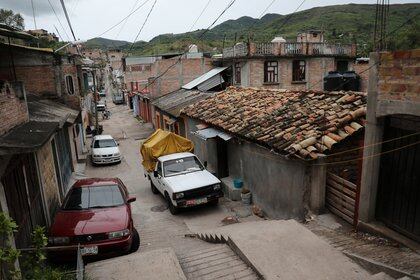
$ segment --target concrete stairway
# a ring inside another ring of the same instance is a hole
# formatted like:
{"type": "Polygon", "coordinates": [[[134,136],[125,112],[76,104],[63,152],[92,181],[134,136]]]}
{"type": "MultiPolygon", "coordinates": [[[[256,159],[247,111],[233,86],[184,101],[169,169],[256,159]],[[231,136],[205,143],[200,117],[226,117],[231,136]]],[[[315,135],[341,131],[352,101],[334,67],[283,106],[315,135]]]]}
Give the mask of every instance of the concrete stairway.
{"type": "Polygon", "coordinates": [[[208,244],[208,246],[201,246],[201,248],[180,254],[177,255],[181,266],[188,280],[189,279],[201,279],[205,280],[216,279],[240,279],[245,280],[260,279],[250,267],[245,263],[225,244],[208,244]]]}

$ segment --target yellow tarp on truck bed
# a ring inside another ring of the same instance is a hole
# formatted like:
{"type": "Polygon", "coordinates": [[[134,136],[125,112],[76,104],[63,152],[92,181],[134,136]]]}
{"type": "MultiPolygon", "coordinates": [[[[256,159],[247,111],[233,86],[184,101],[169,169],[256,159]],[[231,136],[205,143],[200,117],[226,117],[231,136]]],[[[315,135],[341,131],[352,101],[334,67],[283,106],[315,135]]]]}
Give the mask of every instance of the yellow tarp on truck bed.
{"type": "Polygon", "coordinates": [[[140,151],[143,158],[142,164],[148,172],[153,171],[158,157],[170,154],[184,152],[191,152],[194,150],[194,146],[192,142],[185,138],[171,132],[165,131],[158,129],[145,141],[141,147],[140,151]]]}

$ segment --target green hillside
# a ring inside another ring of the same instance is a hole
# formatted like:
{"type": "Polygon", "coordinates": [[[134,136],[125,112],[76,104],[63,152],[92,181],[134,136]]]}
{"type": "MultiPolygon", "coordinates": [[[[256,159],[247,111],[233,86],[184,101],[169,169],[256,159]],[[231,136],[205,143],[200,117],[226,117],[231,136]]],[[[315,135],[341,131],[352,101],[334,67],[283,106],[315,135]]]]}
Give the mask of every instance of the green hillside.
{"type": "MultiPolygon", "coordinates": [[[[238,19],[225,21],[212,29],[202,39],[198,40],[202,30],[179,34],[164,34],[157,36],[148,42],[137,42],[130,53],[138,55],[184,51],[191,42],[197,45],[201,51],[220,52],[223,46],[233,45],[235,41],[248,41],[248,37],[255,42],[268,42],[278,34],[290,40],[295,40],[297,32],[312,29],[320,29],[325,31],[325,37],[328,42],[357,43],[360,55],[366,55],[371,49],[376,9],[375,5],[357,4],[348,4],[313,8],[296,13],[284,24],[289,15],[267,14],[259,20],[245,16],[238,19]]],[[[390,47],[401,49],[420,47],[420,35],[418,31],[420,27],[420,4],[396,4],[390,6],[389,27],[390,32],[398,29],[390,35],[390,47]],[[398,28],[410,18],[415,18],[402,28],[398,28]]]]}
{"type": "Polygon", "coordinates": [[[88,48],[96,48],[105,49],[122,48],[126,47],[130,43],[126,41],[113,40],[99,37],[85,41],[87,42],[84,45],[88,48]]]}

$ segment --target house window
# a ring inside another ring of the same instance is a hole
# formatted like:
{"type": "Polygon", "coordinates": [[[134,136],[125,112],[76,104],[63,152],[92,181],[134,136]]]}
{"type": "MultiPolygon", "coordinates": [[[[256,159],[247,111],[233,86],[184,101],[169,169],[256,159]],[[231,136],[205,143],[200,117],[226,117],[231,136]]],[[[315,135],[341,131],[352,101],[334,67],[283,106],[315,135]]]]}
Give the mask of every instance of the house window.
{"type": "Polygon", "coordinates": [[[240,63],[235,63],[235,83],[237,84],[241,84],[241,68],[240,63]]]}
{"type": "Polygon", "coordinates": [[[276,61],[266,61],[264,64],[264,82],[267,83],[277,83],[278,81],[278,62],[276,61]]]}
{"type": "Polygon", "coordinates": [[[70,95],[73,95],[74,94],[74,90],[73,77],[71,76],[66,76],[65,80],[66,82],[67,93],[70,95]]]}
{"type": "Polygon", "coordinates": [[[294,60],[293,63],[293,81],[305,81],[306,79],[306,62],[303,60],[294,60]]]}
{"type": "Polygon", "coordinates": [[[338,61],[337,62],[337,71],[341,73],[348,71],[348,61],[344,60],[340,60],[338,61]]]}

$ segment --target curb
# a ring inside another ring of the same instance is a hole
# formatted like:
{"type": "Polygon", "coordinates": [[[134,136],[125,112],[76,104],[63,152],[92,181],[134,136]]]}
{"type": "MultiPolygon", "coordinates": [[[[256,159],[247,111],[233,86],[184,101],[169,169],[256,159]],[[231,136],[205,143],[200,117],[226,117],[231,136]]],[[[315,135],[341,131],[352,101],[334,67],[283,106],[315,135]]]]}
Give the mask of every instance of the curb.
{"type": "Polygon", "coordinates": [[[344,254],[362,267],[368,271],[373,274],[377,274],[378,273],[383,272],[389,275],[394,278],[398,279],[406,276],[410,278],[411,279],[415,279],[420,280],[420,277],[409,273],[405,271],[401,270],[395,268],[379,262],[375,261],[371,259],[367,258],[361,256],[347,251],[343,251],[344,254]]]}

